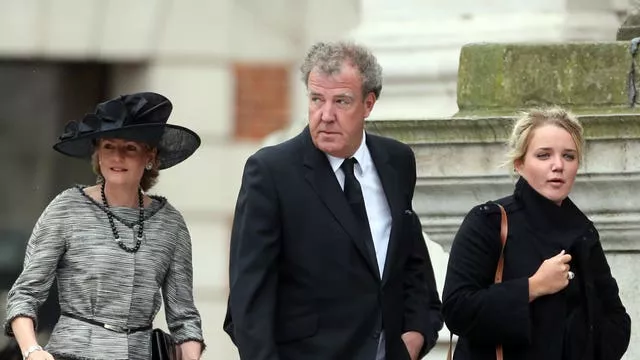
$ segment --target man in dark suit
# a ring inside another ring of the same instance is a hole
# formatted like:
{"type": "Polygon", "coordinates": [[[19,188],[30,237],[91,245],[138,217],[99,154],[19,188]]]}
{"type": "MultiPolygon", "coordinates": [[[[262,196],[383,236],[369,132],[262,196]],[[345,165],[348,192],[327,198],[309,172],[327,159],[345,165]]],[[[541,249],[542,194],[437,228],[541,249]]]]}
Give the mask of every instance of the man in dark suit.
{"type": "Polygon", "coordinates": [[[230,259],[230,296],[225,328],[238,348],[242,360],[389,360],[418,359],[434,346],[442,323],[439,300],[430,259],[423,237],[419,220],[411,208],[416,176],[415,157],[410,148],[398,141],[365,133],[364,123],[380,94],[382,71],[376,59],[366,48],[354,44],[340,43],[318,43],[311,48],[301,68],[308,91],[309,125],[297,137],[278,145],[260,150],[247,160],[237,202],[231,238],[230,259]]]}

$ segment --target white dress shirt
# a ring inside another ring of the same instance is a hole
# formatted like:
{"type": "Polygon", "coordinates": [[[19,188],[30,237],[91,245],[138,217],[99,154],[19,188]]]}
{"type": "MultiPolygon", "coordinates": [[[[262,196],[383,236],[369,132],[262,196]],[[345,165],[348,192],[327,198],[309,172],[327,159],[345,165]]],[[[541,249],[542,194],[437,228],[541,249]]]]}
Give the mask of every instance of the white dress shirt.
{"type": "MultiPolygon", "coordinates": [[[[390,235],[392,220],[388,203],[376,168],[366,143],[366,133],[363,133],[362,141],[359,147],[353,156],[357,160],[357,164],[354,167],[355,176],[361,186],[366,210],[376,255],[379,272],[382,278],[383,275],[390,235]]],[[[326,154],[335,175],[342,189],[344,190],[345,175],[341,167],[345,159],[336,157],[326,154]]],[[[384,332],[381,333],[377,353],[375,360],[385,360],[385,343],[384,332]]]]}
{"type": "MultiPolygon", "coordinates": [[[[365,135],[363,135],[362,143],[353,156],[357,161],[354,170],[355,176],[361,186],[366,208],[367,216],[375,249],[379,272],[381,277],[383,274],[391,228],[392,220],[388,203],[381,182],[367,146],[365,135]]],[[[344,191],[345,176],[341,166],[345,159],[334,157],[328,154],[326,155],[341,187],[344,191]]]]}

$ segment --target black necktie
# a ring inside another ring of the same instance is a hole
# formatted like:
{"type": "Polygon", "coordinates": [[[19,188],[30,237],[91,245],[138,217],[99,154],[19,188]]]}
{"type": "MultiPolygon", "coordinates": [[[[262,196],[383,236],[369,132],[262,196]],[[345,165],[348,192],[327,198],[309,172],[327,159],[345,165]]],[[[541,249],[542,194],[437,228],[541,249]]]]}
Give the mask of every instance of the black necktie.
{"type": "Polygon", "coordinates": [[[345,195],[358,223],[358,227],[362,234],[364,242],[369,253],[369,256],[374,262],[376,270],[378,268],[376,255],[367,214],[365,203],[361,187],[359,182],[356,178],[354,172],[354,166],[358,161],[354,158],[349,158],[344,160],[341,166],[345,176],[344,189],[345,195]]]}

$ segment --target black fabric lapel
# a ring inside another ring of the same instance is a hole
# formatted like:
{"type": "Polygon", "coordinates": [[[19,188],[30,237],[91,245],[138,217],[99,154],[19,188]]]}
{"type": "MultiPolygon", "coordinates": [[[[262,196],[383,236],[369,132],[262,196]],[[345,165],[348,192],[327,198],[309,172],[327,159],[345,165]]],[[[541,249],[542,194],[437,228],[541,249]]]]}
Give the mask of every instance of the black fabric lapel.
{"type": "Polygon", "coordinates": [[[304,155],[305,177],[312,187],[340,225],[344,228],[359,250],[369,266],[373,274],[378,274],[377,265],[377,260],[369,255],[363,236],[360,236],[355,217],[338,182],[336,177],[325,154],[314,146],[311,139],[308,127],[303,131],[304,150],[304,155]]]}

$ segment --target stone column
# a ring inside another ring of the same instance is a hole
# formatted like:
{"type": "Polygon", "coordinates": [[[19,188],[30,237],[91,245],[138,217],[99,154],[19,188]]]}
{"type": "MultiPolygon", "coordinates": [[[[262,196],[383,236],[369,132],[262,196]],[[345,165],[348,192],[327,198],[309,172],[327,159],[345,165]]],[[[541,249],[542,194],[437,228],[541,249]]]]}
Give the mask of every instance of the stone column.
{"type": "Polygon", "coordinates": [[[640,0],[628,0],[628,6],[627,15],[625,20],[618,30],[616,38],[618,40],[630,40],[636,37],[640,37],[640,0]]]}
{"type": "Polygon", "coordinates": [[[348,37],[370,46],[383,64],[385,79],[381,98],[371,116],[372,120],[411,119],[450,115],[456,112],[456,76],[460,48],[466,43],[479,42],[554,42],[568,40],[612,40],[617,21],[609,4],[599,0],[499,0],[489,1],[455,0],[444,2],[437,0],[399,0],[392,2],[381,0],[360,0],[361,23],[348,37]]]}

